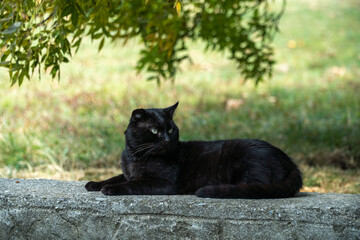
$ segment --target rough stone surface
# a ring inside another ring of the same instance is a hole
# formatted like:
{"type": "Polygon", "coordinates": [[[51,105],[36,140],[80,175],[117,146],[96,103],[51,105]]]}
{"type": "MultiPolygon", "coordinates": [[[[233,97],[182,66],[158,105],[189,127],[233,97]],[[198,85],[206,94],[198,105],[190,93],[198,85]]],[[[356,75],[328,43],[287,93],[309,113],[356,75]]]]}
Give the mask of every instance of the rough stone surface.
{"type": "Polygon", "coordinates": [[[0,179],[0,239],[140,239],[292,239],[360,239],[360,195],[336,194],[300,193],[297,197],[286,199],[247,200],[241,199],[231,200],[205,199],[189,196],[105,196],[98,192],[87,192],[84,188],[85,182],[67,182],[46,180],[0,179]]]}

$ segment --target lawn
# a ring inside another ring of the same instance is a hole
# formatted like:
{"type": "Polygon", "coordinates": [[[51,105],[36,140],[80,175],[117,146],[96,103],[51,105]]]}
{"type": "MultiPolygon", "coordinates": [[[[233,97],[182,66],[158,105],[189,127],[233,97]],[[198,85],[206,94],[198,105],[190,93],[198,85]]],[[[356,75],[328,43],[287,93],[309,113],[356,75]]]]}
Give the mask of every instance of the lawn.
{"type": "Polygon", "coordinates": [[[355,0],[340,1],[332,0],[300,0],[287,2],[287,9],[280,26],[281,31],[274,40],[277,63],[272,78],[255,86],[251,81],[245,82],[237,70],[235,64],[227,60],[227,53],[203,52],[204,45],[200,42],[191,43],[190,53],[194,64],[184,63],[175,81],[164,82],[159,86],[156,82],[146,81],[146,72],[137,74],[134,69],[140,48],[137,41],[129,41],[127,45],[106,43],[100,54],[97,50],[98,43],[85,39],[82,47],[69,64],[62,66],[61,81],[52,80],[43,72],[40,82],[36,75],[31,82],[25,82],[21,87],[15,86],[11,87],[5,70],[0,68],[0,177],[50,178],[64,180],[78,180],[101,179],[120,172],[119,158],[124,146],[124,132],[132,110],[138,107],[165,107],[180,101],[175,120],[179,127],[181,140],[208,140],[234,138],[261,138],[285,150],[300,166],[304,175],[305,191],[360,193],[360,26],[360,3],[355,0]]]}

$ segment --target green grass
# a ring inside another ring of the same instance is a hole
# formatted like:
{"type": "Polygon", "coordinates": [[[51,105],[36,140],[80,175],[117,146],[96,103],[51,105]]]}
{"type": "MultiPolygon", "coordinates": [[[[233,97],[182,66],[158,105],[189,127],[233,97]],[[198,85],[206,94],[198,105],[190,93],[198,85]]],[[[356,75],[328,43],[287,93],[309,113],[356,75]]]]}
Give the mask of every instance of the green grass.
{"type": "Polygon", "coordinates": [[[69,64],[62,66],[61,81],[52,80],[44,73],[40,82],[36,77],[30,82],[26,82],[20,87],[16,86],[10,87],[6,71],[0,70],[0,177],[45,177],[65,179],[78,179],[103,178],[118,169],[120,155],[124,147],[123,133],[132,110],[138,107],[164,107],[180,101],[175,120],[179,127],[182,140],[198,139],[255,138],[264,139],[285,150],[301,165],[304,172],[305,186],[339,192],[360,193],[360,96],[360,29],[358,25],[360,18],[360,4],[353,0],[344,1],[326,0],[317,1],[302,0],[298,1],[288,1],[286,13],[281,22],[281,30],[274,42],[278,62],[271,80],[262,83],[255,87],[252,82],[244,82],[233,63],[228,61],[225,53],[209,52],[203,53],[203,43],[191,43],[190,51],[194,64],[184,63],[175,83],[165,81],[160,87],[154,82],[146,81],[145,73],[136,74],[134,69],[140,47],[136,41],[129,42],[127,46],[107,44],[99,54],[96,44],[87,40],[69,64]],[[103,169],[100,176],[94,169],[103,169]]]}

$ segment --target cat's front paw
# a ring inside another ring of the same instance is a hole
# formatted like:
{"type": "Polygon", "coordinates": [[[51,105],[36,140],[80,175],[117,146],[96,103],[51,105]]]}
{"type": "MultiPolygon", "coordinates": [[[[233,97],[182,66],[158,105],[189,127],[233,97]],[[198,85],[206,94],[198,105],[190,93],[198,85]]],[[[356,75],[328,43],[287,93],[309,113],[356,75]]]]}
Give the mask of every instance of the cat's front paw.
{"type": "Polygon", "coordinates": [[[97,182],[91,181],[89,182],[85,185],[85,189],[88,191],[100,191],[102,187],[100,182],[97,182]]]}
{"type": "Polygon", "coordinates": [[[126,186],[122,184],[115,184],[113,185],[104,185],[106,186],[102,187],[101,192],[105,195],[127,195],[131,194],[131,190],[126,186]]]}
{"type": "Polygon", "coordinates": [[[106,186],[105,186],[101,188],[101,192],[105,195],[115,195],[115,192],[113,187],[109,185],[108,185],[106,186]]]}

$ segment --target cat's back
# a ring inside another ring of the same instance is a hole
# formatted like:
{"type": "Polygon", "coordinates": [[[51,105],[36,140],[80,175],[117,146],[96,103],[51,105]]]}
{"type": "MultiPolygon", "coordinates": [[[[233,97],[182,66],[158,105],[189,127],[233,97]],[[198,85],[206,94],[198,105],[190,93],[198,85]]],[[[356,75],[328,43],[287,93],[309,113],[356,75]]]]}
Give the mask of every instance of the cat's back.
{"type": "Polygon", "coordinates": [[[265,141],[256,139],[233,139],[229,140],[203,141],[194,141],[180,142],[179,145],[178,157],[181,162],[205,161],[214,163],[219,162],[228,162],[239,161],[243,162],[264,161],[270,164],[273,162],[280,162],[284,163],[292,160],[288,157],[284,152],[278,148],[265,141]]]}
{"type": "Polygon", "coordinates": [[[188,155],[191,154],[197,155],[200,154],[212,153],[221,150],[223,146],[225,141],[223,140],[217,140],[215,141],[187,141],[179,142],[179,153],[188,155]]]}
{"type": "Polygon", "coordinates": [[[228,140],[202,141],[191,141],[179,142],[179,151],[184,154],[189,153],[197,154],[212,153],[220,151],[224,153],[227,152],[235,152],[250,153],[254,151],[258,152],[270,150],[278,151],[282,151],[269,143],[265,141],[257,139],[230,139],[228,140]]]}

